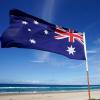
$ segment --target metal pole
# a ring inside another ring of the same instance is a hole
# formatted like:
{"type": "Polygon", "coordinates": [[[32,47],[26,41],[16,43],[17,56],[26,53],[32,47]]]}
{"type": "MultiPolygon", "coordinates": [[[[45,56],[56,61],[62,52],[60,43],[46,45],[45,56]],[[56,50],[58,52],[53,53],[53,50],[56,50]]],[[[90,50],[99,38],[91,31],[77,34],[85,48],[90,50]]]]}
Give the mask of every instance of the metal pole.
{"type": "Polygon", "coordinates": [[[87,70],[87,75],[88,87],[88,92],[89,100],[90,100],[91,96],[90,95],[90,83],[89,76],[89,72],[87,70]]]}
{"type": "Polygon", "coordinates": [[[90,100],[91,96],[90,91],[90,83],[89,74],[89,70],[87,58],[87,57],[86,44],[85,33],[83,34],[84,36],[83,35],[84,39],[84,48],[86,60],[85,63],[86,61],[86,70],[87,76],[88,88],[88,92],[89,100],[90,100]]]}

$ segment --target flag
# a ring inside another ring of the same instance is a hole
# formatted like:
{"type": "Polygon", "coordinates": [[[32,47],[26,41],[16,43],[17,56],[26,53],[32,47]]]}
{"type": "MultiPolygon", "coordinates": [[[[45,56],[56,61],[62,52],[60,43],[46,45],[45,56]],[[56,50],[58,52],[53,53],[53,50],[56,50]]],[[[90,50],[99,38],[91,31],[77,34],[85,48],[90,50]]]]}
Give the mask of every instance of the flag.
{"type": "Polygon", "coordinates": [[[19,10],[15,9],[12,10],[10,10],[10,24],[9,26],[2,35],[1,38],[1,47],[4,48],[15,47],[22,48],[35,49],[40,50],[47,51],[63,55],[67,57],[72,59],[85,60],[84,44],[83,37],[85,35],[74,30],[68,28],[64,28],[50,23],[41,19],[28,14],[19,10]]]}

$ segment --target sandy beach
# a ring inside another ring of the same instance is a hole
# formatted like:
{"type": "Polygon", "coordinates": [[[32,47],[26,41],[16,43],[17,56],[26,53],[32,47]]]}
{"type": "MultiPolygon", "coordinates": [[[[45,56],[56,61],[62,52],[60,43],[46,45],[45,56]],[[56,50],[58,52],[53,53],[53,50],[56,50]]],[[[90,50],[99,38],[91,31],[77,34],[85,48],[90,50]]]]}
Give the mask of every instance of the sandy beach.
{"type": "MultiPolygon", "coordinates": [[[[75,92],[61,93],[50,93],[36,94],[32,93],[34,94],[1,94],[0,96],[0,100],[88,100],[88,96],[87,92],[83,91],[84,92],[75,92]]],[[[91,96],[92,98],[96,98],[96,99],[100,98],[100,91],[91,91],[91,96]]]]}

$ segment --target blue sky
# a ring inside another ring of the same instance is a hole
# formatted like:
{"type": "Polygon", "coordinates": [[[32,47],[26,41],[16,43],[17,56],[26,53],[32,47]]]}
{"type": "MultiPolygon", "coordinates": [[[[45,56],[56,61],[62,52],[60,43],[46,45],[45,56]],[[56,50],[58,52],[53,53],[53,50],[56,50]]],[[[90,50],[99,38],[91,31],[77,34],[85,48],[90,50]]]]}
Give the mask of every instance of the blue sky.
{"type": "MultiPolygon", "coordinates": [[[[22,10],[28,13],[38,17],[46,20],[49,22],[65,27],[69,28],[73,28],[81,32],[86,32],[87,48],[88,56],[89,68],[91,84],[100,84],[100,32],[100,27],[99,29],[100,23],[100,1],[98,0],[46,0],[2,0],[4,1],[0,1],[0,35],[2,34],[5,29],[9,26],[9,14],[8,14],[10,9],[15,8],[22,10]]],[[[87,84],[86,76],[85,61],[75,60],[70,59],[61,55],[56,54],[37,50],[21,49],[16,48],[2,49],[1,47],[0,52],[0,82],[14,82],[35,83],[40,83],[61,84],[87,84]]]]}

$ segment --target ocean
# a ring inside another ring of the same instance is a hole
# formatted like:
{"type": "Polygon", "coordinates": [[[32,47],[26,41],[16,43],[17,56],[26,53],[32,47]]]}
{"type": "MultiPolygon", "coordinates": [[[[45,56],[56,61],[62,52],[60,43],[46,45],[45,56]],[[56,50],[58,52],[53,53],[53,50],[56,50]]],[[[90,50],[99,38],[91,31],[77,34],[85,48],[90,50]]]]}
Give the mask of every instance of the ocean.
{"type": "MultiPolygon", "coordinates": [[[[42,93],[57,92],[65,92],[78,91],[87,90],[88,89],[87,85],[50,85],[36,84],[0,84],[0,94],[13,93],[42,93]]],[[[91,90],[100,90],[100,85],[91,85],[90,88],[91,86],[91,90]]]]}

